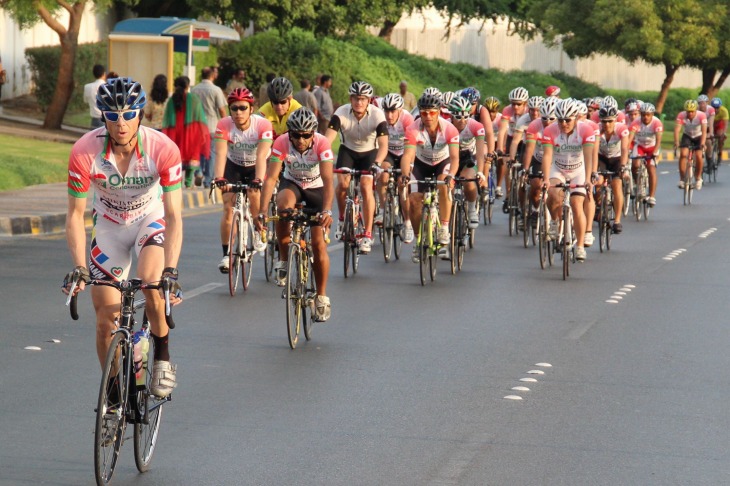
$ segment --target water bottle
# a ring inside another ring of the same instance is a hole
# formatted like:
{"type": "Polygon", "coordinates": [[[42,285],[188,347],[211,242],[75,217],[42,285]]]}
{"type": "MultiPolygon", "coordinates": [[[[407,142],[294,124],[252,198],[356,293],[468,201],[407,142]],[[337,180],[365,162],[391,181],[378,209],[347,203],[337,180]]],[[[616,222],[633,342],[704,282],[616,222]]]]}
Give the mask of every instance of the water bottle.
{"type": "Polygon", "coordinates": [[[147,365],[147,356],[149,348],[149,333],[148,329],[141,329],[133,334],[133,344],[134,364],[136,380],[136,384],[139,386],[145,386],[145,372],[147,365]]]}

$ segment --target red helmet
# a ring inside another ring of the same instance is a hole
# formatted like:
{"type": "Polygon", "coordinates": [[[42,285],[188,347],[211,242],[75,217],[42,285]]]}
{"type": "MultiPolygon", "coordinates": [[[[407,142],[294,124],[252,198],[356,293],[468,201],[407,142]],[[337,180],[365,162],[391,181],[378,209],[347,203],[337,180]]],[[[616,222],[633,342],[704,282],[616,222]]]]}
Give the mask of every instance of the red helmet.
{"type": "Polygon", "coordinates": [[[254,97],[252,93],[249,89],[245,88],[236,88],[228,95],[227,100],[229,105],[235,102],[244,101],[248,102],[250,104],[254,104],[254,97]]]}
{"type": "Polygon", "coordinates": [[[560,87],[553,85],[552,86],[548,86],[545,91],[545,95],[548,97],[552,96],[556,96],[556,97],[560,95],[560,87]]]}

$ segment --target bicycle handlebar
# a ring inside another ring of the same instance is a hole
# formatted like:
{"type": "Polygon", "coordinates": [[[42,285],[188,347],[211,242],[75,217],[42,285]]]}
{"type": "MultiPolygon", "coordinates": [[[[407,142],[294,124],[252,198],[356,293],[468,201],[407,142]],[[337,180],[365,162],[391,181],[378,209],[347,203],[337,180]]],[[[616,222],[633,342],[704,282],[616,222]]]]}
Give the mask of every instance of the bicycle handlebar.
{"type": "Polygon", "coordinates": [[[247,183],[239,182],[232,182],[214,181],[210,184],[209,197],[211,197],[216,187],[221,188],[226,188],[226,192],[235,193],[247,191],[249,189],[261,189],[262,185],[260,182],[258,183],[251,182],[247,183]]]}
{"type": "Polygon", "coordinates": [[[345,174],[358,176],[365,175],[372,175],[373,173],[369,170],[360,170],[352,169],[345,167],[341,168],[337,168],[332,171],[335,173],[345,174]]]}
{"type": "MultiPolygon", "coordinates": [[[[648,154],[644,155],[630,156],[630,160],[636,160],[643,159],[647,160],[656,159],[657,156],[654,154],[648,154]]],[[[676,156],[676,152],[675,150],[675,154],[676,156]]]]}

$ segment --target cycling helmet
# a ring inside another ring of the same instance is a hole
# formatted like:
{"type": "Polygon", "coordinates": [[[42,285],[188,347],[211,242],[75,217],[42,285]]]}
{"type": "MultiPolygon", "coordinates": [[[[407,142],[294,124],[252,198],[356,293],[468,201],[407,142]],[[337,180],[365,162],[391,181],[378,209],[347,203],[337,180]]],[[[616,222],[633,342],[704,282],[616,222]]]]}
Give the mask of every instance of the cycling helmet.
{"type": "Polygon", "coordinates": [[[292,95],[293,91],[293,85],[287,78],[283,77],[278,77],[272,80],[267,89],[268,98],[272,101],[281,101],[285,100],[292,95]]]}
{"type": "Polygon", "coordinates": [[[301,107],[292,112],[288,118],[286,124],[289,131],[298,132],[313,132],[317,129],[318,125],[317,117],[312,111],[305,107],[301,107]]]}
{"type": "Polygon", "coordinates": [[[545,97],[557,97],[559,96],[561,91],[559,86],[553,85],[546,87],[545,93],[545,97]]]}
{"type": "Polygon", "coordinates": [[[723,104],[721,99],[718,97],[714,97],[711,101],[710,103],[713,108],[718,109],[723,104]]]}
{"type": "Polygon", "coordinates": [[[636,103],[638,101],[636,98],[630,97],[631,98],[627,98],[624,102],[624,105],[625,107],[632,103],[636,103]]]}
{"type": "Polygon", "coordinates": [[[651,103],[642,103],[640,110],[641,113],[655,113],[656,109],[655,106],[651,103]]]}
{"type": "Polygon", "coordinates": [[[698,103],[701,102],[708,102],[710,101],[707,95],[703,94],[702,94],[698,96],[696,100],[698,103]]]}
{"type": "Polygon", "coordinates": [[[617,116],[618,112],[617,108],[612,106],[604,106],[600,108],[599,113],[599,118],[603,119],[606,118],[613,118],[617,116]]]}
{"type": "Polygon", "coordinates": [[[471,110],[471,104],[469,100],[463,97],[454,97],[452,101],[448,104],[448,109],[452,115],[460,113],[470,114],[469,113],[471,110]]]}
{"type": "Polygon", "coordinates": [[[571,98],[567,98],[559,101],[556,106],[555,113],[557,118],[573,118],[577,116],[579,110],[577,101],[571,98]]]}
{"type": "Polygon", "coordinates": [[[618,104],[615,98],[609,95],[603,98],[600,105],[601,108],[611,106],[617,109],[618,109],[618,104]]]}
{"type": "Polygon", "coordinates": [[[446,107],[450,104],[452,100],[458,97],[455,92],[449,91],[445,91],[447,92],[442,93],[442,101],[444,106],[446,107]]]}
{"type": "Polygon", "coordinates": [[[350,85],[349,90],[349,96],[364,96],[369,98],[373,96],[374,92],[372,85],[364,81],[355,81],[350,85]]]}
{"type": "Polygon", "coordinates": [[[96,105],[99,110],[103,111],[115,111],[138,110],[143,109],[146,104],[146,95],[140,83],[134,81],[130,78],[119,77],[108,80],[98,88],[96,99],[96,105]]]}
{"type": "Polygon", "coordinates": [[[404,101],[401,95],[397,93],[388,93],[382,100],[382,108],[385,110],[396,110],[401,109],[404,105],[404,101]]]}
{"type": "Polygon", "coordinates": [[[543,101],[539,108],[541,117],[555,117],[555,110],[557,105],[560,100],[554,96],[550,96],[543,101]]]}
{"type": "Polygon", "coordinates": [[[524,102],[528,100],[529,96],[528,92],[525,88],[521,87],[517,87],[510,91],[508,97],[511,102],[515,101],[524,102]]]}
{"type": "Polygon", "coordinates": [[[527,106],[528,106],[528,109],[536,109],[540,107],[543,102],[544,102],[545,98],[541,96],[534,96],[529,98],[527,106]]]}
{"type": "Polygon", "coordinates": [[[693,100],[689,99],[691,100],[686,100],[684,104],[684,110],[690,112],[697,111],[698,107],[698,105],[697,101],[693,100]]]}
{"type": "Polygon", "coordinates": [[[236,88],[230,92],[227,98],[227,102],[229,105],[235,102],[242,102],[244,101],[250,104],[254,104],[254,97],[252,93],[249,89],[245,88],[236,88]]]}
{"type": "Polygon", "coordinates": [[[633,102],[626,105],[625,110],[628,114],[628,112],[637,111],[640,109],[640,105],[636,102],[633,102]]]}
{"type": "Polygon", "coordinates": [[[485,99],[484,105],[487,109],[489,111],[499,111],[501,104],[500,100],[494,96],[490,96],[485,99]]]}
{"type": "Polygon", "coordinates": [[[423,94],[427,94],[439,96],[437,97],[441,98],[442,96],[441,92],[438,88],[434,87],[429,87],[424,90],[423,94]]]}
{"type": "Polygon", "coordinates": [[[440,92],[437,94],[433,93],[424,92],[418,100],[417,105],[419,110],[428,109],[439,109],[442,105],[442,100],[440,92]]]}
{"type": "Polygon", "coordinates": [[[459,96],[466,99],[472,104],[476,104],[480,102],[481,96],[480,91],[473,87],[468,87],[461,90],[459,96]]]}
{"type": "Polygon", "coordinates": [[[587,115],[588,113],[587,105],[582,101],[576,101],[576,102],[578,109],[578,115],[587,115]]]}

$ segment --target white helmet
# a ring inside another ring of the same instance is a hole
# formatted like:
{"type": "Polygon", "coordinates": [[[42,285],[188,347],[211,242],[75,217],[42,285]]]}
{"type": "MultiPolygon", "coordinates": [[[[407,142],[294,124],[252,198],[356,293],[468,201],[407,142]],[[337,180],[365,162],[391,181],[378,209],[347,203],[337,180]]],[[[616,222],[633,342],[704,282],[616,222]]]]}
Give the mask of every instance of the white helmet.
{"type": "Polygon", "coordinates": [[[618,109],[618,104],[615,98],[609,95],[609,96],[604,97],[601,103],[601,108],[612,106],[618,109]]]}
{"type": "Polygon", "coordinates": [[[555,117],[555,112],[556,106],[560,100],[560,99],[554,96],[549,96],[551,97],[546,98],[540,106],[540,117],[555,117]]]}
{"type": "Polygon", "coordinates": [[[514,101],[525,102],[528,100],[529,96],[528,92],[525,88],[521,87],[517,87],[510,91],[508,97],[510,101],[514,101]]]}
{"type": "Polygon", "coordinates": [[[457,94],[451,91],[447,91],[442,93],[442,98],[443,104],[445,107],[449,105],[456,95],[457,94]]]}
{"type": "Polygon", "coordinates": [[[404,101],[402,97],[399,93],[389,93],[383,98],[382,103],[382,108],[389,111],[401,109],[404,105],[404,101]]]}
{"type": "Polygon", "coordinates": [[[529,98],[527,106],[528,106],[528,109],[535,109],[540,108],[545,99],[544,97],[540,96],[534,96],[529,98]]]}
{"type": "Polygon", "coordinates": [[[579,109],[577,101],[571,98],[567,98],[559,101],[556,107],[555,112],[557,118],[573,118],[577,116],[579,109]]]}
{"type": "Polygon", "coordinates": [[[643,113],[655,113],[656,109],[654,105],[652,103],[646,102],[641,105],[640,112],[643,113]]]}
{"type": "Polygon", "coordinates": [[[587,115],[588,113],[587,105],[582,101],[576,101],[576,102],[578,109],[578,114],[581,115],[587,115]]]}

